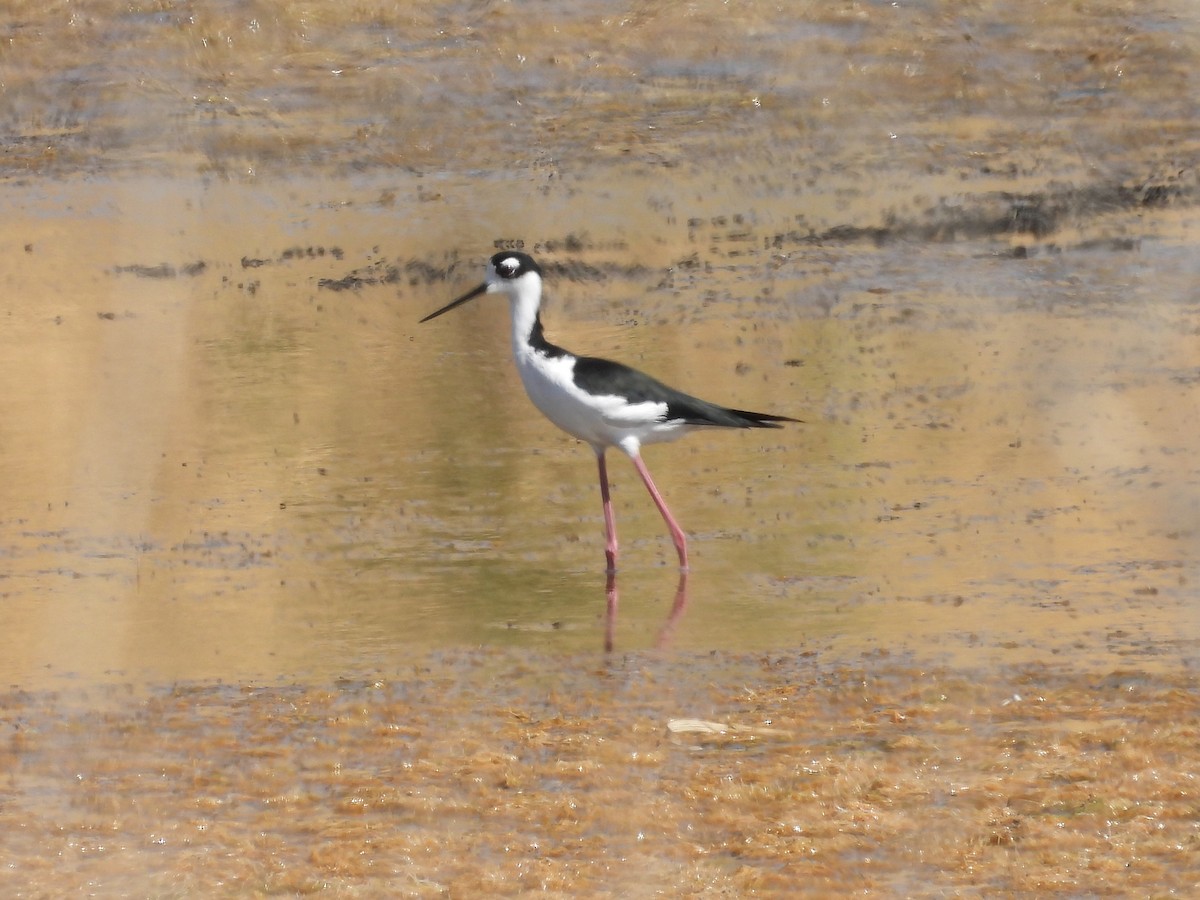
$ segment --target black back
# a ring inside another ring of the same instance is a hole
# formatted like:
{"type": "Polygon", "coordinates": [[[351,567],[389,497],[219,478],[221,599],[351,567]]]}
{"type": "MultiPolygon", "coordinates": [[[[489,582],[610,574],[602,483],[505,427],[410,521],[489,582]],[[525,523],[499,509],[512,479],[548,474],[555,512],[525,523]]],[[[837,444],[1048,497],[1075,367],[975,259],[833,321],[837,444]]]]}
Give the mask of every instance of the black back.
{"type": "Polygon", "coordinates": [[[680,420],[688,424],[730,427],[783,427],[777,423],[796,420],[786,417],[728,408],[692,396],[670,387],[648,375],[623,364],[596,357],[578,357],[574,370],[574,382],[586,392],[597,395],[611,394],[626,397],[631,403],[648,402],[662,402],[668,407],[663,421],[680,420]]]}

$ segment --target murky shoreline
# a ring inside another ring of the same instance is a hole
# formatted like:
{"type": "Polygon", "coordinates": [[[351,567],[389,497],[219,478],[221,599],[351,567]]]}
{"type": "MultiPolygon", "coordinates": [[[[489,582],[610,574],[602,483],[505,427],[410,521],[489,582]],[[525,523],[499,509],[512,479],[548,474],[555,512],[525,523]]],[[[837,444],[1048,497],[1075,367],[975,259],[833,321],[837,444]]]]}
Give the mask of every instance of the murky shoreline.
{"type": "Polygon", "coordinates": [[[99,691],[100,712],[65,714],[50,696],[10,695],[3,700],[11,731],[0,753],[8,772],[1,814],[8,860],[0,882],[19,891],[99,889],[105,896],[136,893],[407,895],[550,893],[554,895],[649,896],[661,891],[787,894],[799,883],[816,892],[927,896],[947,892],[1186,892],[1198,876],[1191,777],[1197,751],[1195,678],[1121,672],[1092,676],[1041,667],[993,670],[982,680],[962,672],[918,669],[878,654],[855,665],[824,665],[819,655],[656,659],[636,654],[569,664],[536,655],[480,652],[421,659],[392,676],[293,686],[180,685],[139,700],[99,691]]]}

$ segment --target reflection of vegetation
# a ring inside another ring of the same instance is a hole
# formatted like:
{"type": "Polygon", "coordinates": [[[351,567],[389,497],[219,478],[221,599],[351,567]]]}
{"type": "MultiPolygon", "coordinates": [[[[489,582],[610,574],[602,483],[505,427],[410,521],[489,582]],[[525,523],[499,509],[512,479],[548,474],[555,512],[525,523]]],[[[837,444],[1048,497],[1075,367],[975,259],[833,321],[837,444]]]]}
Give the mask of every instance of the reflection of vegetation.
{"type": "Polygon", "coordinates": [[[268,316],[256,316],[239,323],[229,335],[209,340],[206,345],[214,362],[223,364],[224,369],[240,378],[249,377],[258,378],[278,370],[278,366],[271,364],[275,360],[292,355],[300,348],[299,328],[279,329],[272,325],[269,334],[263,326],[268,316]],[[257,322],[247,320],[257,318],[257,322]]]}
{"type": "Polygon", "coordinates": [[[226,319],[224,333],[205,340],[206,366],[217,385],[224,382],[234,389],[221,402],[249,399],[244,387],[268,383],[286,384],[295,380],[290,377],[300,365],[300,353],[305,347],[304,332],[297,322],[280,322],[277,312],[258,304],[243,304],[226,319]]]}

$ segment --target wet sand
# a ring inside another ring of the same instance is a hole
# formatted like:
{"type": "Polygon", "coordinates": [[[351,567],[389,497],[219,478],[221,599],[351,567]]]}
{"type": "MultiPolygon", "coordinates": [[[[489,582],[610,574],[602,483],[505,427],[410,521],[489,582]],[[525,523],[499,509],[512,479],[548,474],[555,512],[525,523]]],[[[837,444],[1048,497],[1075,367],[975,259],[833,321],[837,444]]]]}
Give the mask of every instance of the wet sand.
{"type": "Polygon", "coordinates": [[[5,801],[0,807],[7,864],[0,878],[10,894],[188,895],[485,896],[536,892],[559,896],[867,894],[880,896],[1188,894],[1200,877],[1196,840],[1197,703],[1194,678],[1118,672],[1090,677],[1041,667],[976,674],[916,668],[882,654],[829,667],[810,655],[579,659],[490,652],[439,655],[378,680],[280,686],[178,685],[143,699],[115,690],[92,695],[107,712],[64,715],[53,694],[6,696],[5,801]],[[668,725],[684,716],[743,731],[671,731],[668,725]]]}
{"type": "Polygon", "coordinates": [[[1197,887],[1198,424],[1200,420],[1197,15],[1189,4],[852,4],[779,13],[773,4],[691,4],[612,11],[607,4],[572,3],[536,14],[512,4],[213,5],[142,10],[102,0],[86,9],[16,7],[0,14],[6,40],[2,344],[0,414],[0,891],[7,896],[514,896],[846,896],[1191,894],[1197,887]],[[474,283],[496,245],[535,251],[549,275],[548,330],[563,345],[624,359],[704,397],[799,416],[806,424],[763,436],[700,435],[646,457],[691,539],[694,570],[680,591],[662,523],[626,466],[611,465],[624,552],[616,614],[609,616],[591,455],[535,417],[508,362],[506,310],[483,304],[418,328],[416,320],[474,283]]]}

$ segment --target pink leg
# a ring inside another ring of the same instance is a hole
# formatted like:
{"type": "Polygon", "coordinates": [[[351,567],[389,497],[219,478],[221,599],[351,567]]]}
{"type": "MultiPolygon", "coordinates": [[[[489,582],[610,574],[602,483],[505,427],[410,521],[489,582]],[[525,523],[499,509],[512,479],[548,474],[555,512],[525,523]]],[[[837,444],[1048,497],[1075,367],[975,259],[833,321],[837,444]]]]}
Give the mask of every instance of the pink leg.
{"type": "Polygon", "coordinates": [[[668,527],[670,531],[678,554],[680,567],[685,572],[688,568],[688,564],[686,544],[686,537],[682,529],[671,514],[663,498],[655,486],[648,470],[638,454],[631,454],[632,461],[668,527]]]}
{"type": "Polygon", "coordinates": [[[614,515],[611,502],[604,450],[600,448],[597,452],[600,485],[606,532],[606,549],[607,571],[611,573],[616,571],[616,563],[618,547],[614,515]]]}

